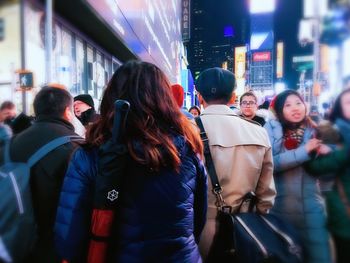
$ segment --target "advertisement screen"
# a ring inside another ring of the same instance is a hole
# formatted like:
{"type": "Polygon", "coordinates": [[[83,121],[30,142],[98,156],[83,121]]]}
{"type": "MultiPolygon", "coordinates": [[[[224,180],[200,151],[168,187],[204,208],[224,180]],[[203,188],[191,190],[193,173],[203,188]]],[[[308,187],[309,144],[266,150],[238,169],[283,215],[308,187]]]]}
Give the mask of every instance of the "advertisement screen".
{"type": "Polygon", "coordinates": [[[283,71],[284,53],[284,43],[282,42],[278,42],[277,45],[277,53],[276,70],[276,77],[278,78],[282,78],[283,76],[283,71]]]}
{"type": "Polygon", "coordinates": [[[254,62],[265,61],[270,61],[271,59],[271,52],[257,52],[253,53],[253,60],[254,62]]]}
{"type": "Polygon", "coordinates": [[[156,64],[167,74],[171,81],[175,82],[180,74],[180,67],[181,33],[181,1],[175,0],[170,0],[166,1],[160,0],[140,0],[136,1],[114,0],[102,0],[98,1],[92,0],[86,0],[87,2],[97,14],[128,47],[134,53],[141,59],[156,64]]]}

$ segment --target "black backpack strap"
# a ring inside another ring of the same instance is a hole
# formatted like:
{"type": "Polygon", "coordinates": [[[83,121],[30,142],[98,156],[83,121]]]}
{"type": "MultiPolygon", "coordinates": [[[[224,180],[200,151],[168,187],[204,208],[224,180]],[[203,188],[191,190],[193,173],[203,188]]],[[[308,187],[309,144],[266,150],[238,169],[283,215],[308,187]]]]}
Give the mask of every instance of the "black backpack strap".
{"type": "Polygon", "coordinates": [[[27,163],[29,167],[31,167],[42,158],[50,152],[62,145],[66,144],[66,143],[74,141],[83,141],[83,139],[81,137],[72,135],[74,136],[67,136],[59,137],[51,141],[44,145],[32,155],[29,159],[27,163]]]}
{"type": "Polygon", "coordinates": [[[8,163],[11,162],[10,155],[10,141],[12,140],[8,139],[6,141],[5,139],[4,152],[4,163],[8,163]]]}
{"type": "MultiPolygon", "coordinates": [[[[216,205],[221,211],[228,212],[232,212],[232,207],[225,204],[225,200],[223,199],[221,194],[223,190],[219,183],[219,182],[215,168],[210,151],[208,139],[207,135],[200,117],[196,117],[195,120],[197,125],[200,129],[201,132],[200,135],[204,145],[205,164],[210,178],[212,183],[213,188],[213,192],[217,199],[216,205]]],[[[256,206],[257,200],[256,196],[254,192],[248,192],[244,197],[243,195],[242,201],[238,209],[238,212],[241,208],[244,202],[248,202],[249,206],[247,211],[252,212],[256,206]]]]}
{"type": "Polygon", "coordinates": [[[216,195],[217,199],[217,207],[221,207],[225,205],[224,201],[221,195],[222,191],[222,188],[219,182],[215,168],[210,150],[208,138],[202,122],[200,117],[195,117],[195,121],[200,130],[200,134],[202,141],[204,145],[205,165],[211,181],[213,189],[213,193],[216,195]]]}

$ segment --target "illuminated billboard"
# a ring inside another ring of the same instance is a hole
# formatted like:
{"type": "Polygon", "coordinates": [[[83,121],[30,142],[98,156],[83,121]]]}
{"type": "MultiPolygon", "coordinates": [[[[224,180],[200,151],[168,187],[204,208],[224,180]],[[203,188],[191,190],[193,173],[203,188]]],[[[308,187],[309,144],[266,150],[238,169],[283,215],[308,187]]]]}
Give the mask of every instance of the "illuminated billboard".
{"type": "Polygon", "coordinates": [[[250,13],[254,14],[267,13],[272,13],[275,9],[275,0],[250,0],[250,13]]]}
{"type": "Polygon", "coordinates": [[[278,78],[282,78],[283,76],[283,72],[284,48],[284,43],[282,42],[278,42],[277,45],[277,50],[276,72],[276,77],[278,78]]]}
{"type": "Polygon", "coordinates": [[[235,57],[234,55],[235,61],[235,74],[237,85],[236,94],[239,95],[243,94],[245,90],[245,85],[246,65],[246,54],[247,50],[246,46],[242,46],[240,47],[236,47],[235,50],[235,57]]]}
{"type": "Polygon", "coordinates": [[[255,62],[266,61],[270,61],[271,59],[271,52],[257,52],[253,53],[253,61],[255,62]]]}
{"type": "Polygon", "coordinates": [[[243,79],[245,78],[246,62],[246,54],[247,48],[244,46],[240,47],[236,47],[235,50],[235,57],[234,55],[235,61],[235,75],[236,79],[243,79]]]}
{"type": "Polygon", "coordinates": [[[114,0],[102,0],[98,1],[92,0],[85,0],[98,15],[125,44],[134,53],[141,59],[158,65],[168,76],[174,83],[180,75],[180,56],[182,35],[181,34],[181,17],[182,19],[181,1],[175,0],[170,0],[166,1],[160,0],[142,0],[136,1],[114,0]]]}

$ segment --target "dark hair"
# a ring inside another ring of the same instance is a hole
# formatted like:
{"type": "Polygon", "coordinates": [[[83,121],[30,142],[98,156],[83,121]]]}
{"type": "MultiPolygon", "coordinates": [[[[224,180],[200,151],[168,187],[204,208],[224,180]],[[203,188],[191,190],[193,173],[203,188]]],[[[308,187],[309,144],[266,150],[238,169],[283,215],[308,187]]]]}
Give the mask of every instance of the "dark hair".
{"type": "Polygon", "coordinates": [[[68,107],[72,107],[73,101],[72,97],[69,92],[63,89],[54,87],[44,86],[39,92],[36,96],[33,103],[35,115],[38,116],[42,115],[54,117],[62,117],[66,108],[68,107]]]}
{"type": "Polygon", "coordinates": [[[193,106],[187,111],[191,112],[192,109],[195,109],[198,113],[199,116],[201,113],[201,111],[199,107],[195,105],[193,106]]]}
{"type": "Polygon", "coordinates": [[[0,111],[7,109],[12,109],[16,106],[15,105],[13,102],[9,101],[5,101],[1,104],[0,109],[0,111]]]}
{"type": "MultiPolygon", "coordinates": [[[[286,120],[283,114],[283,110],[286,99],[291,95],[295,95],[296,96],[302,101],[305,106],[305,110],[306,108],[306,106],[304,101],[300,94],[297,91],[288,89],[290,90],[286,90],[279,94],[277,96],[274,103],[274,109],[278,119],[281,123],[283,128],[285,129],[295,125],[296,124],[292,124],[286,120]]],[[[305,113],[305,119],[301,122],[304,122],[306,119],[306,111],[305,113]]]]}
{"type": "Polygon", "coordinates": [[[234,74],[231,72],[221,68],[215,67],[213,68],[209,68],[205,70],[201,73],[196,81],[196,86],[195,84],[196,89],[200,94],[205,101],[206,102],[212,104],[218,103],[219,104],[227,104],[230,100],[233,94],[233,92],[236,88],[236,80],[234,74]]]}
{"type": "Polygon", "coordinates": [[[240,98],[240,105],[244,97],[250,96],[254,97],[256,103],[257,101],[258,100],[256,95],[252,92],[250,91],[243,93],[240,98]]]}
{"type": "Polygon", "coordinates": [[[114,102],[118,99],[123,99],[130,102],[130,111],[128,116],[124,140],[133,159],[142,164],[149,166],[157,171],[162,167],[168,165],[178,170],[180,164],[180,160],[177,149],[173,141],[173,135],[178,134],[184,136],[191,149],[196,153],[202,155],[203,149],[199,133],[192,128],[192,125],[182,113],[173,98],[170,84],[164,73],[156,66],[150,63],[138,61],[129,61],[117,69],[105,89],[100,108],[101,118],[95,123],[90,126],[87,131],[86,138],[88,146],[99,146],[111,137],[111,131],[113,123],[114,111],[114,102]],[[142,154],[137,151],[136,144],[142,147],[142,154]]]}
{"type": "Polygon", "coordinates": [[[336,120],[336,119],[340,118],[344,120],[346,120],[344,116],[343,111],[341,107],[341,99],[346,93],[350,92],[350,88],[343,90],[337,97],[334,104],[331,112],[329,117],[330,121],[334,123],[336,120]]]}
{"type": "Polygon", "coordinates": [[[266,100],[257,108],[262,109],[267,109],[265,110],[269,109],[270,103],[270,101],[268,100],[266,100]]]}

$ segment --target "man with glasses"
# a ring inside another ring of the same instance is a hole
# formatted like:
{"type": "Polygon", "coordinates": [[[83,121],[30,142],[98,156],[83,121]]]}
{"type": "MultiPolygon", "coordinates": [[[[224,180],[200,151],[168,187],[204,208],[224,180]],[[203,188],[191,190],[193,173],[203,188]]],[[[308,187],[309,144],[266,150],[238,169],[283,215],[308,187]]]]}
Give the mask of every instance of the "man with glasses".
{"type": "Polygon", "coordinates": [[[262,126],[264,126],[265,122],[266,122],[264,118],[256,115],[257,109],[258,111],[257,103],[257,99],[256,95],[252,92],[248,91],[250,92],[245,92],[240,98],[240,106],[241,114],[240,114],[243,118],[254,121],[262,126]]]}

